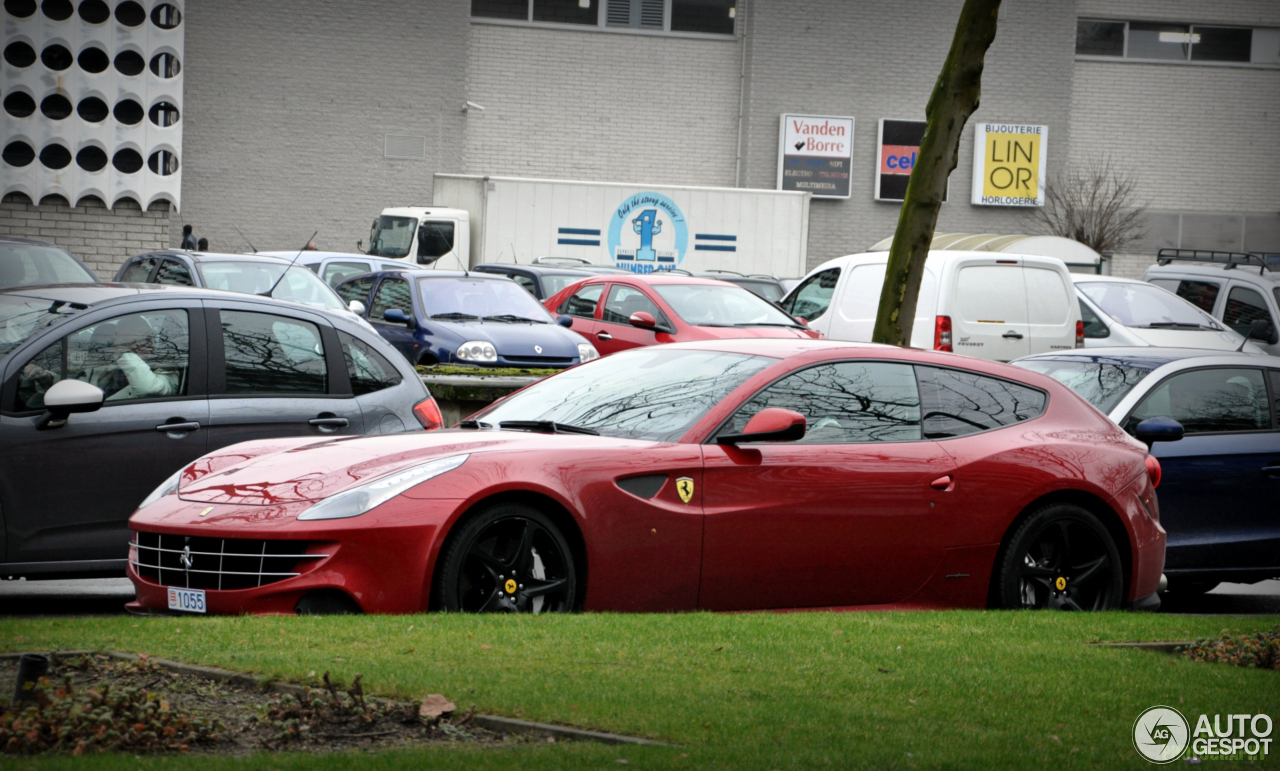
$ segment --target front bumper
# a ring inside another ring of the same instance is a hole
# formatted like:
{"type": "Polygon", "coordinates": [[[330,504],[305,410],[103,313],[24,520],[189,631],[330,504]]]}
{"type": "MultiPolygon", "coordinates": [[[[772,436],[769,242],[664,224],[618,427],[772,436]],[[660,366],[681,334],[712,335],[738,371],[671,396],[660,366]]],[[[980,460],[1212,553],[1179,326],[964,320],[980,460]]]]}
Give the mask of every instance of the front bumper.
{"type": "Polygon", "coordinates": [[[431,573],[439,546],[439,536],[462,502],[398,497],[363,515],[349,519],[301,522],[295,518],[309,503],[264,506],[214,505],[183,501],[171,496],[134,515],[130,523],[134,532],[203,539],[306,542],[308,558],[299,560],[293,575],[246,588],[217,589],[216,578],[205,574],[193,581],[176,569],[165,569],[161,575],[165,583],[157,582],[156,571],[139,570],[139,549],[131,542],[127,574],[136,588],[137,598],[126,606],[129,611],[147,613],[168,612],[168,587],[200,586],[205,591],[208,614],[293,614],[299,601],[311,591],[336,590],[352,598],[367,613],[408,613],[426,610],[430,596],[431,573]]]}

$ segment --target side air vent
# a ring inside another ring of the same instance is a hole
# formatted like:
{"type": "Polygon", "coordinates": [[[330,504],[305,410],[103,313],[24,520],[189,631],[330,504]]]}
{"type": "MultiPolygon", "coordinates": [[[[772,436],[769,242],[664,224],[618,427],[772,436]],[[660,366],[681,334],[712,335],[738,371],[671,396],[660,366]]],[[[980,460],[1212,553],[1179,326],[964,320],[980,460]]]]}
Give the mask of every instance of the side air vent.
{"type": "Polygon", "coordinates": [[[650,499],[657,495],[664,485],[668,475],[662,474],[624,478],[616,480],[617,486],[628,493],[644,499],[650,499]]]}

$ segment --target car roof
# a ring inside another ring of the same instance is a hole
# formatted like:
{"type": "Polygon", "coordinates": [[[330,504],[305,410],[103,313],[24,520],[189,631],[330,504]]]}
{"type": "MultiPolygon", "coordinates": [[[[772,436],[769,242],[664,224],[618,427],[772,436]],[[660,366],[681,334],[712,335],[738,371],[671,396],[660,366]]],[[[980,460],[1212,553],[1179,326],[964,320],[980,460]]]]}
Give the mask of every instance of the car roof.
{"type": "MultiPolygon", "coordinates": [[[[964,250],[946,250],[930,249],[927,255],[927,261],[934,265],[972,259],[991,260],[1020,260],[1026,264],[1049,265],[1065,265],[1062,261],[1054,257],[1016,253],[964,250]]],[[[822,270],[833,268],[842,268],[856,264],[878,264],[887,260],[889,251],[849,254],[834,258],[822,263],[806,273],[806,277],[822,270]]]]}
{"type": "Polygon", "coordinates": [[[37,239],[33,239],[9,235],[0,235],[0,243],[7,243],[44,246],[56,248],[67,251],[53,242],[37,239]]]}
{"type": "Polygon", "coordinates": [[[365,276],[381,275],[390,273],[405,274],[412,278],[464,278],[503,281],[511,282],[510,277],[485,272],[469,271],[442,270],[415,266],[410,268],[373,271],[368,273],[350,277],[348,280],[365,276]]]}
{"type": "Polygon", "coordinates": [[[0,296],[19,296],[91,306],[102,304],[124,297],[148,295],[164,295],[168,297],[225,298],[229,296],[252,297],[297,305],[290,301],[211,289],[206,289],[179,285],[136,283],[105,282],[96,284],[53,284],[0,289],[0,296]]]}
{"type": "Polygon", "coordinates": [[[1198,277],[1211,277],[1221,279],[1235,279],[1270,285],[1280,283],[1280,273],[1270,270],[1259,271],[1259,265],[1243,265],[1230,266],[1218,264],[1201,264],[1185,262],[1174,262],[1167,265],[1154,264],[1147,268],[1147,274],[1154,278],[1173,277],[1180,275],[1190,275],[1198,277]]]}
{"type": "MultiPolygon", "coordinates": [[[[1150,347],[1105,347],[1043,353],[1021,358],[1017,361],[1044,360],[1077,360],[1096,361],[1105,359],[1109,363],[1125,366],[1138,366],[1152,369],[1176,362],[1184,362],[1190,360],[1204,360],[1203,364],[1247,364],[1252,367],[1268,365],[1270,357],[1240,352],[1225,352],[1200,349],[1150,347]]],[[[1280,361],[1276,361],[1272,366],[1280,366],[1280,361]]]]}
{"type": "Polygon", "coordinates": [[[582,283],[620,282],[624,283],[635,282],[653,285],[723,285],[730,283],[719,279],[704,278],[693,276],[655,272],[656,273],[641,274],[637,273],[597,275],[582,283]]]}
{"type": "Polygon", "coordinates": [[[274,256],[263,253],[253,254],[223,253],[199,252],[176,249],[170,249],[144,253],[135,256],[139,258],[170,255],[185,257],[197,263],[236,262],[255,262],[267,264],[289,263],[289,258],[274,256]]]}
{"type": "Polygon", "coordinates": [[[472,271],[489,272],[493,269],[505,270],[510,269],[517,269],[537,274],[572,275],[585,277],[599,275],[589,269],[585,270],[574,267],[549,264],[517,264],[486,263],[475,266],[472,271]]]}
{"type": "Polygon", "coordinates": [[[1152,286],[1147,282],[1142,280],[1108,275],[1071,273],[1073,283],[1093,283],[1095,282],[1112,283],[1142,284],[1152,286]]]}

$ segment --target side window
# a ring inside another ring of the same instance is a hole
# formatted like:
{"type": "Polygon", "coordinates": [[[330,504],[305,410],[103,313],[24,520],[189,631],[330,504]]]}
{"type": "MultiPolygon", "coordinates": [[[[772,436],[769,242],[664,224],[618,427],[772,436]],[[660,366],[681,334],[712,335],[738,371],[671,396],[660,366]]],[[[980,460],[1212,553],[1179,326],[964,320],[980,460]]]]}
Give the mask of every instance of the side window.
{"type": "Polygon", "coordinates": [[[1148,394],[1125,422],[1125,430],[1132,434],[1141,421],[1156,416],[1169,417],[1182,423],[1187,434],[1264,430],[1271,427],[1270,405],[1262,374],[1259,370],[1222,368],[1191,371],[1171,377],[1148,394]]]}
{"type": "Polygon", "coordinates": [[[764,409],[774,407],[792,410],[806,416],[807,428],[805,437],[797,442],[801,444],[840,444],[921,440],[920,399],[911,365],[877,362],[845,362],[812,367],[793,374],[761,391],[738,410],[722,433],[741,433],[752,416],[764,409]]]}
{"type": "Polygon", "coordinates": [[[934,439],[962,436],[1002,427],[1037,417],[1042,414],[1047,403],[1047,396],[1041,391],[1015,383],[966,371],[929,367],[916,367],[920,388],[924,437],[934,439]]]}
{"type": "Polygon", "coordinates": [[[384,279],[378,288],[374,296],[369,316],[372,321],[383,321],[385,312],[390,309],[398,309],[412,317],[412,311],[411,290],[408,282],[400,279],[384,279]]]}
{"type": "Polygon", "coordinates": [[[1176,294],[1206,312],[1212,314],[1221,288],[1220,284],[1214,282],[1183,280],[1178,282],[1176,294]]]}
{"type": "Polygon", "coordinates": [[[156,274],[155,283],[188,286],[194,286],[190,271],[184,264],[176,260],[167,259],[162,261],[159,269],[156,274]]]}
{"type": "Polygon", "coordinates": [[[400,384],[402,379],[399,373],[387,359],[362,341],[342,331],[338,331],[338,336],[341,343],[343,355],[354,396],[360,396],[400,384]]]}
{"type": "Polygon", "coordinates": [[[660,323],[664,323],[662,315],[654,303],[641,291],[633,287],[622,285],[613,285],[602,313],[603,320],[612,323],[629,325],[630,316],[637,312],[646,312],[650,314],[660,323]]]}
{"type": "Polygon", "coordinates": [[[603,283],[584,287],[565,301],[559,309],[559,313],[589,319],[594,317],[595,311],[604,287],[603,283]]]}
{"type": "Polygon", "coordinates": [[[327,392],[327,370],[320,329],[313,323],[269,314],[223,310],[221,318],[226,366],[226,389],[228,394],[242,395],[305,394],[323,394],[327,392]]]}
{"type": "Polygon", "coordinates": [[[129,283],[146,283],[156,263],[155,258],[149,258],[136,261],[130,264],[120,277],[119,281],[129,283]]]}
{"type": "Polygon", "coordinates": [[[59,380],[74,379],[89,383],[103,390],[107,403],[186,395],[190,339],[187,313],[181,309],[133,314],[103,321],[77,331],[45,349],[24,366],[18,380],[17,408],[21,410],[43,409],[44,393],[59,380]]]}
{"type": "Polygon", "coordinates": [[[512,279],[523,288],[536,297],[537,295],[537,287],[533,278],[525,275],[517,274],[511,276],[512,279]]]}
{"type": "Polygon", "coordinates": [[[1252,322],[1256,320],[1264,320],[1273,324],[1264,296],[1251,288],[1235,286],[1229,292],[1223,315],[1223,323],[1238,333],[1247,337],[1250,331],[1252,322]]]}
{"type": "Polygon", "coordinates": [[[454,222],[435,222],[429,221],[423,223],[419,229],[418,259],[421,264],[424,259],[434,260],[452,251],[454,244],[454,222]]]}
{"type": "Polygon", "coordinates": [[[320,277],[331,286],[336,286],[348,278],[363,273],[370,272],[370,267],[367,263],[355,262],[340,262],[336,261],[326,264],[320,277]]]}
{"type": "Polygon", "coordinates": [[[345,304],[349,304],[353,300],[362,302],[363,303],[367,302],[368,295],[375,280],[372,276],[347,282],[340,285],[335,290],[345,304]]]}
{"type": "Polygon", "coordinates": [[[1082,320],[1084,328],[1084,335],[1086,339],[1104,339],[1110,337],[1110,330],[1097,314],[1082,300],[1078,300],[1082,320]]]}
{"type": "Polygon", "coordinates": [[[782,306],[785,311],[795,316],[811,321],[821,316],[829,307],[840,273],[840,268],[833,268],[814,275],[799,286],[789,299],[785,300],[782,306]]]}

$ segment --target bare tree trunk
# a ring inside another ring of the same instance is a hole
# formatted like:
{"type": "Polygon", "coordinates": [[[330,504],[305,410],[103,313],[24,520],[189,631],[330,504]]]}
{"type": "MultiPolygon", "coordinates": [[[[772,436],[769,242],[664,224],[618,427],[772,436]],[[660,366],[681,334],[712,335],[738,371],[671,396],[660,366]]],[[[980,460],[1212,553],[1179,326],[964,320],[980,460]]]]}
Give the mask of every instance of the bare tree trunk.
{"type": "Polygon", "coordinates": [[[910,342],[924,266],[934,233],[938,214],[950,172],[956,167],[962,131],[969,117],[978,108],[985,53],[995,37],[1000,0],[965,0],[950,50],[926,109],[927,122],[917,161],[911,173],[890,253],[873,335],[874,342],[905,346],[910,342]]]}

